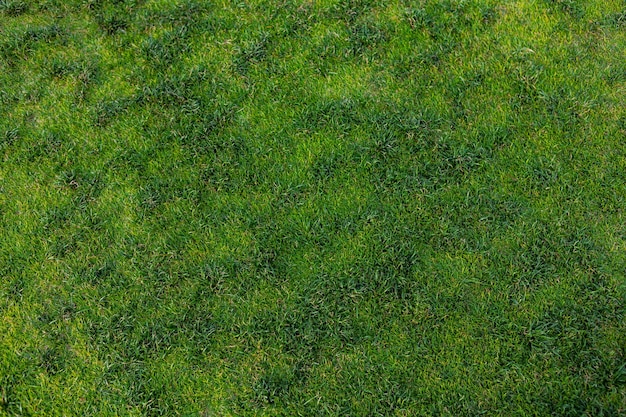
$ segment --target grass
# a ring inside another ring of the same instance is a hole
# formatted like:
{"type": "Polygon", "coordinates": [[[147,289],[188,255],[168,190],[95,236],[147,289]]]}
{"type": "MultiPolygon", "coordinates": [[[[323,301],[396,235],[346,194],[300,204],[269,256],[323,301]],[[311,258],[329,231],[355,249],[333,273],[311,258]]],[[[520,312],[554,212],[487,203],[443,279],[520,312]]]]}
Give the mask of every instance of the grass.
{"type": "Polygon", "coordinates": [[[626,59],[626,4],[621,1],[537,0],[351,1],[0,0],[0,407],[0,415],[82,415],[319,416],[507,415],[614,416],[626,414],[626,59]]]}

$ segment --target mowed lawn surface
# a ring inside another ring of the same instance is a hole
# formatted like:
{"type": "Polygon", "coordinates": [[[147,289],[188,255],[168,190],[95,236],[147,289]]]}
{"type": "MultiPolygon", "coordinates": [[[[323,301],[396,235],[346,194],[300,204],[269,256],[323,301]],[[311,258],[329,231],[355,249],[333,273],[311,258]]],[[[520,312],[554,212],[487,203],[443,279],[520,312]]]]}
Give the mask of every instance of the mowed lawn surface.
{"type": "Polygon", "coordinates": [[[477,416],[626,416],[626,2],[607,0],[440,0],[259,0],[255,1],[129,0],[0,0],[0,416],[162,415],[239,416],[477,416]]]}

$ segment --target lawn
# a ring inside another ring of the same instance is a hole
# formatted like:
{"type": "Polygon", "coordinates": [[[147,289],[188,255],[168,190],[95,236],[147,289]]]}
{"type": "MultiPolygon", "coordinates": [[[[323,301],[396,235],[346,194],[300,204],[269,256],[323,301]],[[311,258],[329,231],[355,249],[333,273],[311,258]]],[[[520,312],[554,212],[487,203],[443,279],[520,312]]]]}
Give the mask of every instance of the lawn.
{"type": "Polygon", "coordinates": [[[0,416],[626,416],[626,3],[622,0],[241,0],[0,0],[0,416]]]}

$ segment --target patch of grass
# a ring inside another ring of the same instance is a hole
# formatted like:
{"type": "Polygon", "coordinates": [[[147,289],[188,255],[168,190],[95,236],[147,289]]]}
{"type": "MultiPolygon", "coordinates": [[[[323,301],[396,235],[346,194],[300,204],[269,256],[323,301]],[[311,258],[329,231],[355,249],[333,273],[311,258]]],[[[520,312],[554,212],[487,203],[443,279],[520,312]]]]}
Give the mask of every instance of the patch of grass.
{"type": "Polygon", "coordinates": [[[37,46],[42,44],[46,44],[53,41],[58,41],[62,43],[64,39],[65,32],[62,27],[56,24],[44,26],[28,28],[24,30],[18,30],[10,32],[0,45],[0,53],[9,66],[15,66],[17,60],[26,60],[34,51],[37,46]]]}
{"type": "Polygon", "coordinates": [[[0,2],[0,12],[9,17],[15,17],[23,14],[29,11],[29,4],[23,1],[19,0],[4,0],[0,2]]]}
{"type": "Polygon", "coordinates": [[[626,413],[626,309],[624,205],[626,201],[623,2],[617,1],[377,1],[210,1],[130,0],[4,1],[0,10],[0,415],[355,415],[621,415],[626,413]]]}

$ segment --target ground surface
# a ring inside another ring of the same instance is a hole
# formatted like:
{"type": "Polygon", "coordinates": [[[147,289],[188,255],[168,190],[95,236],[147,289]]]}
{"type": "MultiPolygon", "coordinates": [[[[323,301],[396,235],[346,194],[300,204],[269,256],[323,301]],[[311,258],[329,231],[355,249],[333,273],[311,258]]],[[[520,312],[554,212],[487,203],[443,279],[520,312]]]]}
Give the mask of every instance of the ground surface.
{"type": "Polygon", "coordinates": [[[421,415],[568,415],[613,416],[626,414],[626,3],[611,0],[461,1],[322,0],[318,1],[0,0],[0,415],[406,416],[421,415]]]}

